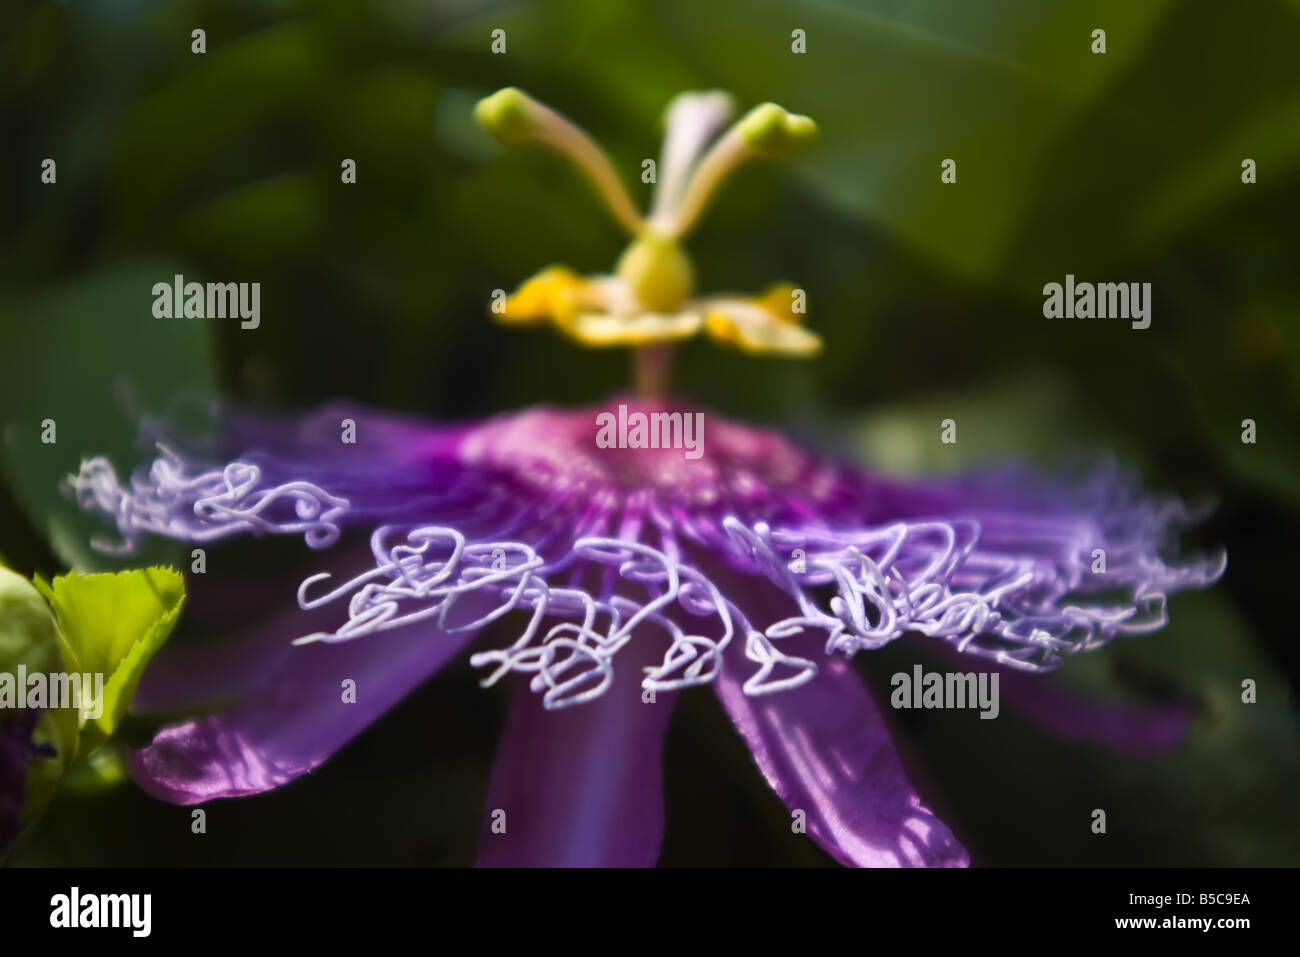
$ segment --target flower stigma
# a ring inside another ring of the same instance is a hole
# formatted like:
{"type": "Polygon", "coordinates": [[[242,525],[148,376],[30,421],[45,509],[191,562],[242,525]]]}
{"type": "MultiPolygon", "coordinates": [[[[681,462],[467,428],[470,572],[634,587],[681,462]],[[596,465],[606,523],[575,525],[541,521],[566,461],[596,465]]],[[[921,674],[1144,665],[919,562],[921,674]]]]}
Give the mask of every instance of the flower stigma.
{"type": "Polygon", "coordinates": [[[665,111],[666,132],[648,217],[638,211],[608,156],[587,133],[558,112],[511,86],[482,99],[475,108],[476,119],[504,145],[540,144],[568,158],[591,182],[609,214],[631,239],[610,274],[584,277],[566,267],[553,264],[527,281],[492,312],[497,320],[511,325],[551,324],[581,345],[591,348],[621,347],[634,349],[634,376],[638,393],[653,397],[667,392],[675,344],[701,333],[748,354],[810,357],[820,351],[821,339],[803,327],[805,292],[789,283],[775,283],[759,296],[719,295],[697,298],[694,268],[680,241],[694,229],[728,177],[749,159],[789,156],[816,136],[816,123],[770,102],[756,106],[719,136],[733,113],[733,98],[719,91],[681,93],[665,111]]]}

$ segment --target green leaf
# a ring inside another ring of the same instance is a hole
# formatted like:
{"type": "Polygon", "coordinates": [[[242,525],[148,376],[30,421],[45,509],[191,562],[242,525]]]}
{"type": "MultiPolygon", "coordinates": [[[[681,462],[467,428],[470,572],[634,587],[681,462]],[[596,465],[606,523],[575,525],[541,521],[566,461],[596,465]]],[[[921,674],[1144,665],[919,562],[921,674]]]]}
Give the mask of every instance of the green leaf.
{"type": "Polygon", "coordinates": [[[845,442],[873,469],[900,476],[937,472],[952,473],[1004,460],[1028,459],[1046,468],[1058,467],[1073,454],[1091,451],[1098,455],[1113,454],[1130,466],[1147,464],[1141,446],[1106,433],[1103,426],[1090,415],[1086,398],[1049,371],[1032,371],[985,386],[946,391],[919,399],[883,405],[845,424],[845,442]],[[951,416],[957,423],[957,443],[947,445],[940,441],[941,424],[951,416]]]}
{"type": "Polygon", "coordinates": [[[102,710],[98,717],[92,716],[82,728],[83,753],[88,753],[110,736],[124,716],[146,665],[172,631],[181,610],[185,592],[183,577],[172,569],[155,567],[109,574],[57,576],[51,587],[38,582],[49,598],[56,615],[64,658],[70,671],[104,675],[102,710]]]}
{"type": "Polygon", "coordinates": [[[0,567],[0,669],[10,673],[20,665],[33,672],[58,671],[60,662],[55,623],[50,611],[36,589],[30,582],[6,568],[0,567]]]}
{"type": "MultiPolygon", "coordinates": [[[[0,566],[0,674],[11,675],[15,694],[25,696],[27,689],[16,686],[18,668],[25,668],[27,673],[50,675],[64,670],[56,626],[50,610],[30,581],[0,566]]],[[[51,745],[55,753],[49,756],[35,753],[28,755],[22,770],[22,807],[19,826],[25,826],[38,816],[51,799],[65,770],[76,757],[78,741],[78,716],[75,708],[45,709],[32,735],[34,746],[51,745]]],[[[19,712],[10,714],[0,711],[0,721],[18,720],[19,712]]],[[[5,835],[0,834],[0,855],[4,852],[5,835]]],[[[12,781],[0,781],[0,787],[8,788],[12,781]]]]}
{"type": "MultiPolygon", "coordinates": [[[[770,99],[818,121],[821,140],[795,166],[841,208],[871,220],[964,278],[997,279],[1024,219],[1033,213],[1038,197],[1025,186],[1041,176],[1044,162],[1071,133],[1073,120],[1103,93],[1141,54],[1169,4],[1106,1],[1081,10],[1058,4],[969,4],[953,0],[924,4],[880,0],[853,4],[755,2],[739,18],[729,9],[675,1],[658,5],[685,55],[714,83],[736,93],[743,103],[770,99]],[[1110,39],[1107,55],[1091,53],[1091,29],[1104,23],[1110,39]],[[805,56],[790,53],[790,33],[795,26],[806,31],[810,52],[805,56]],[[940,162],[947,157],[958,161],[957,185],[940,184],[940,162]],[[757,61],[782,66],[756,70],[757,61]]],[[[1125,113],[1111,118],[1106,133],[1119,136],[1138,124],[1125,113]]],[[[1072,166],[1052,171],[1074,184],[1072,166]]]]}
{"type": "MultiPolygon", "coordinates": [[[[213,325],[194,321],[172,322],[152,316],[152,284],[191,270],[174,261],[149,261],[112,267],[61,280],[38,293],[12,298],[0,295],[0,324],[5,330],[0,395],[0,475],[35,528],[48,536],[60,560],[77,570],[101,570],[105,561],[84,544],[105,529],[102,520],[81,513],[61,490],[61,482],[77,469],[82,456],[105,455],[121,467],[139,459],[137,409],[170,415],[168,404],[185,395],[205,397],[214,390],[210,355],[213,325]],[[56,442],[42,442],[43,420],[57,424],[56,442]]],[[[143,565],[175,558],[179,548],[166,542],[135,558],[143,565]]]]}
{"type": "Polygon", "coordinates": [[[125,759],[125,748],[119,740],[113,739],[91,753],[69,770],[62,783],[64,792],[81,796],[92,795],[115,788],[128,780],[125,759]]]}

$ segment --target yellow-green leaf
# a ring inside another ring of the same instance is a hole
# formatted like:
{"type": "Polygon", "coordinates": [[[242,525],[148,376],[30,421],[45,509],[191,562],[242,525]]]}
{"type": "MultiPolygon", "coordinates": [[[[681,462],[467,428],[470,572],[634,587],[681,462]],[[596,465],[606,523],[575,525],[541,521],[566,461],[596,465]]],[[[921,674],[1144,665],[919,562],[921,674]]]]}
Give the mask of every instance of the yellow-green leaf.
{"type": "Polygon", "coordinates": [[[185,591],[182,576],[173,569],[157,567],[110,574],[71,574],[55,578],[52,585],[44,588],[56,615],[63,654],[69,670],[103,676],[103,701],[98,715],[86,715],[82,730],[82,751],[87,754],[111,735],[125,714],[145,666],[172,631],[181,610],[185,591]]]}

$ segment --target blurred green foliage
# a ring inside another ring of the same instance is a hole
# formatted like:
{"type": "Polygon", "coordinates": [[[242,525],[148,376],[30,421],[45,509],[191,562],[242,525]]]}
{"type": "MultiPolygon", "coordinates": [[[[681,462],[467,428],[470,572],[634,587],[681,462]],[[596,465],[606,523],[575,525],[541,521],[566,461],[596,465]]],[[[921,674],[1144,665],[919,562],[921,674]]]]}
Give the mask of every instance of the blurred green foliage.
{"type": "MultiPolygon", "coordinates": [[[[937,0],[486,3],[286,1],[157,2],[11,4],[0,43],[6,197],[0,217],[0,550],[24,571],[91,566],[86,527],[56,486],[86,453],[131,463],[135,414],[215,390],[266,406],[302,406],[341,395],[449,420],[542,402],[591,401],[628,381],[623,354],[581,351],[550,333],[506,332],[486,319],[487,296],[556,261],[594,272],[610,269],[622,243],[579,176],[548,153],[502,152],[470,122],[471,103],[500,86],[518,85],[579,121],[608,148],[634,191],[642,158],[658,155],[660,110],[681,89],[725,87],[745,106],[768,99],[817,119],[823,137],[794,163],[747,167],[728,186],[691,244],[704,289],[757,289],[782,278],[808,288],[812,323],[829,347],[814,363],[754,360],[692,342],[678,360],[678,390],[733,416],[780,422],[817,442],[837,443],[892,471],[952,469],[1006,454],[1050,461],[1081,446],[1113,452],[1155,486],[1220,500],[1203,540],[1228,546],[1230,572],[1211,596],[1174,599],[1172,627],[1131,647],[1172,689],[1203,707],[1191,741],[1167,760],[1138,762],[1055,742],[1027,727],[986,741],[968,727],[906,728],[913,768],[981,863],[1300,863],[1300,833],[1286,812],[1298,778],[1294,698],[1300,662],[1290,630],[1294,541],[1300,540],[1300,304],[1295,233],[1300,211],[1300,3],[1279,0],[1230,5],[1210,0],[937,0]],[[262,327],[153,319],[150,286],[179,272],[191,279],[262,282],[262,327]],[[1069,273],[1091,281],[1151,281],[1155,291],[1153,325],[1140,333],[1122,322],[1044,320],[1041,288],[1069,273]],[[1060,813],[1089,784],[1146,829],[1104,846],[1068,833],[1060,813]],[[1036,769],[1033,822],[1007,816],[1026,766],[1036,769]],[[1260,680],[1261,705],[1243,712],[1232,700],[1243,676],[1260,680]],[[960,444],[942,448],[933,440],[944,416],[960,420],[960,444]],[[39,183],[42,158],[58,159],[58,185],[39,183]],[[56,417],[59,443],[41,445],[39,422],[56,417]],[[507,55],[489,54],[489,32],[507,30],[507,55]],[[1259,443],[1240,443],[1241,419],[1257,420],[1259,443]],[[942,159],[957,159],[957,184],[939,183],[942,159]],[[340,184],[342,159],[357,161],[357,185],[340,184]],[[207,30],[207,54],[189,52],[193,28],[207,30]],[[807,31],[807,54],[790,53],[792,29],[807,31]],[[1257,161],[1258,183],[1241,183],[1241,160],[1257,161]],[[1107,53],[1091,53],[1094,28],[1107,30],[1107,53]]],[[[309,781],[232,811],[244,836],[204,851],[212,860],[415,862],[468,861],[501,702],[457,665],[309,781]],[[405,727],[476,726],[406,761],[405,727]],[[413,820],[436,792],[438,812],[413,820]]],[[[686,697],[670,738],[668,862],[821,860],[790,839],[760,780],[705,696],[686,697]],[[696,778],[721,768],[729,779],[704,795],[696,778]]],[[[168,861],[168,835],[184,816],[126,789],[108,798],[66,798],[21,852],[29,862],[168,861]],[[92,799],[149,838],[128,844],[83,816],[92,799]]],[[[1106,687],[1129,655],[1128,646],[1065,669],[1057,680],[1106,687]]]]}

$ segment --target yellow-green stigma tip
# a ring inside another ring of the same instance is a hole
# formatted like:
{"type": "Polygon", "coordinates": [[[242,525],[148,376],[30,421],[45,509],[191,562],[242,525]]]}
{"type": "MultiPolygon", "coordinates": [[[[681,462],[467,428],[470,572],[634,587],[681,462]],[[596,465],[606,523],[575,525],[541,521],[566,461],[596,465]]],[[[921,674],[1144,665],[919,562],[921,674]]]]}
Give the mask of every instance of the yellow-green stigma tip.
{"type": "Polygon", "coordinates": [[[506,87],[484,98],[477,103],[474,110],[477,120],[503,143],[514,144],[527,140],[536,129],[536,105],[530,97],[516,87],[506,87]]]}
{"type": "Polygon", "coordinates": [[[776,104],[768,102],[754,108],[737,123],[737,130],[746,144],[758,154],[766,156],[782,156],[790,154],[810,141],[817,133],[817,124],[809,117],[790,113],[776,104]]]}

